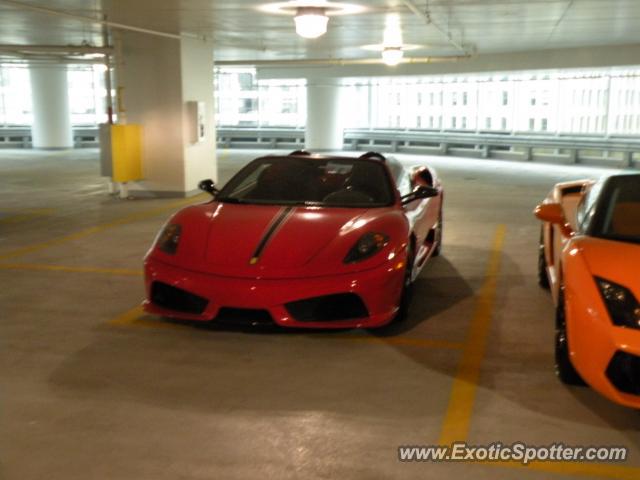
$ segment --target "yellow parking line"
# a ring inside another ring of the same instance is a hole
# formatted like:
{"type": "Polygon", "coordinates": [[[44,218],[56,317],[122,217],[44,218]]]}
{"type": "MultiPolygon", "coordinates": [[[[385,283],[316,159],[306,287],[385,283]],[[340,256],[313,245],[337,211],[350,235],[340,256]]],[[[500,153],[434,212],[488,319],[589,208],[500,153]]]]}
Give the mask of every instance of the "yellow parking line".
{"type": "Polygon", "coordinates": [[[0,255],[0,260],[4,260],[17,257],[42,250],[47,248],[83,238],[119,226],[150,218],[164,212],[178,208],[195,202],[201,199],[204,194],[196,196],[167,204],[162,206],[128,215],[116,220],[84,229],[77,232],[25,247],[20,248],[0,255]]]}
{"type": "Polygon", "coordinates": [[[142,306],[140,305],[127,311],[107,323],[111,326],[122,327],[132,326],[135,327],[141,327],[167,329],[181,329],[186,326],[178,323],[174,323],[167,321],[145,318],[145,313],[142,306]]]}
{"type": "Polygon", "coordinates": [[[392,337],[384,338],[376,337],[348,336],[345,335],[341,336],[327,336],[325,338],[362,343],[379,344],[399,346],[411,346],[421,348],[426,348],[447,349],[458,350],[463,348],[464,344],[459,342],[454,342],[443,340],[423,338],[399,337],[392,337]]]}
{"type": "Polygon", "coordinates": [[[76,273],[92,273],[127,276],[143,276],[143,270],[112,268],[91,267],[73,266],[57,265],[35,264],[8,264],[0,263],[0,269],[11,270],[40,271],[50,271],[76,273]]]}
{"type": "Polygon", "coordinates": [[[110,325],[117,326],[131,325],[145,313],[141,305],[138,305],[113,319],[108,322],[110,325]]]}
{"type": "Polygon", "coordinates": [[[467,438],[477,387],[480,370],[485,351],[494,305],[506,229],[505,225],[499,225],[496,231],[484,283],[478,296],[476,310],[471,322],[461,359],[453,383],[451,394],[440,437],[439,444],[451,444],[456,441],[463,441],[467,438]]]}
{"type": "Polygon", "coordinates": [[[8,215],[3,217],[0,216],[0,225],[8,225],[32,220],[40,217],[52,215],[55,211],[55,209],[47,208],[41,209],[29,209],[21,211],[9,210],[0,210],[0,214],[5,213],[8,215]]]}

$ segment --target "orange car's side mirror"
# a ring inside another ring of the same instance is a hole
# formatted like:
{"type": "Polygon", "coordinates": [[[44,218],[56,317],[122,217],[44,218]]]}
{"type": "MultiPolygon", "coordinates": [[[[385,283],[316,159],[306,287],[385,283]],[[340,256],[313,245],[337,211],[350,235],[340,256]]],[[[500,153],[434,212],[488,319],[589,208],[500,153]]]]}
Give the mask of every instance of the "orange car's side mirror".
{"type": "Polygon", "coordinates": [[[542,203],[537,206],[534,211],[535,216],[540,220],[554,224],[559,226],[566,237],[571,237],[574,233],[570,225],[566,220],[562,206],[557,203],[542,203]]]}
{"type": "Polygon", "coordinates": [[[561,205],[557,203],[542,203],[537,206],[534,211],[535,216],[540,220],[554,224],[558,224],[562,225],[566,222],[563,210],[561,205]]]}

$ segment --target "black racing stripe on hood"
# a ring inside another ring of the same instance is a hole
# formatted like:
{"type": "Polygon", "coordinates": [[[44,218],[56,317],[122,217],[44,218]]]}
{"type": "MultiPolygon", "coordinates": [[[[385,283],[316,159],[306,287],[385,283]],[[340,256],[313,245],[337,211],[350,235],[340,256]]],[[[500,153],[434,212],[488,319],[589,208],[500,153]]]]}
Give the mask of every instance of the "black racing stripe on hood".
{"type": "Polygon", "coordinates": [[[296,207],[287,207],[280,210],[279,214],[276,215],[262,237],[255,250],[250,261],[251,266],[252,265],[256,264],[270,240],[279,229],[294,211],[296,207]]]}

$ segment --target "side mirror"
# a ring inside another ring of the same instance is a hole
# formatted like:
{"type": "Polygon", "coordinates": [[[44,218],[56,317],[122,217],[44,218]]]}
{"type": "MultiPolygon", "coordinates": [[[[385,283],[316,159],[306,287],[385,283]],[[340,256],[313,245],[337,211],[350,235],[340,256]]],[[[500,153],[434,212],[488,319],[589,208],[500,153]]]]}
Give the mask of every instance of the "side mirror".
{"type": "Polygon", "coordinates": [[[412,177],[413,181],[419,185],[428,186],[433,186],[433,178],[432,174],[427,167],[417,167],[412,173],[412,177]]]}
{"type": "Polygon", "coordinates": [[[434,197],[439,195],[439,190],[433,187],[427,186],[420,186],[410,193],[406,195],[401,198],[402,205],[406,205],[418,199],[424,199],[434,197]]]}
{"type": "Polygon", "coordinates": [[[561,205],[557,203],[542,203],[537,206],[534,210],[534,215],[540,220],[554,224],[562,224],[566,223],[563,210],[561,205]]]}
{"type": "Polygon", "coordinates": [[[571,237],[575,234],[570,225],[566,220],[562,206],[557,203],[541,203],[534,210],[534,214],[539,220],[553,224],[558,225],[563,235],[567,237],[571,237]]]}
{"type": "Polygon", "coordinates": [[[198,188],[201,190],[211,194],[213,196],[215,196],[219,191],[216,187],[215,189],[214,183],[212,179],[204,179],[206,180],[202,180],[198,185],[198,188]]]}

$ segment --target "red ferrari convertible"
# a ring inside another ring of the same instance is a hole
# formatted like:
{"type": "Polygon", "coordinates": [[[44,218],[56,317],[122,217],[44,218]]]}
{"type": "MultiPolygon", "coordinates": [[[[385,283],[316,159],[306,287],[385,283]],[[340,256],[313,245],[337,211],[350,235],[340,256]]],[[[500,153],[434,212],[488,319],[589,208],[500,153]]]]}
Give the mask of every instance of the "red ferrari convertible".
{"type": "Polygon", "coordinates": [[[199,187],[215,197],[208,203],[188,207],[176,213],[165,225],[147,255],[144,262],[147,298],[144,305],[146,312],[179,319],[257,324],[274,323],[284,327],[328,328],[379,327],[406,316],[413,281],[430,257],[438,254],[442,236],[442,186],[433,169],[423,166],[408,170],[396,160],[371,152],[356,158],[315,155],[301,150],[286,156],[266,156],[254,160],[241,170],[220,190],[215,189],[211,180],[202,181],[199,187]]]}

